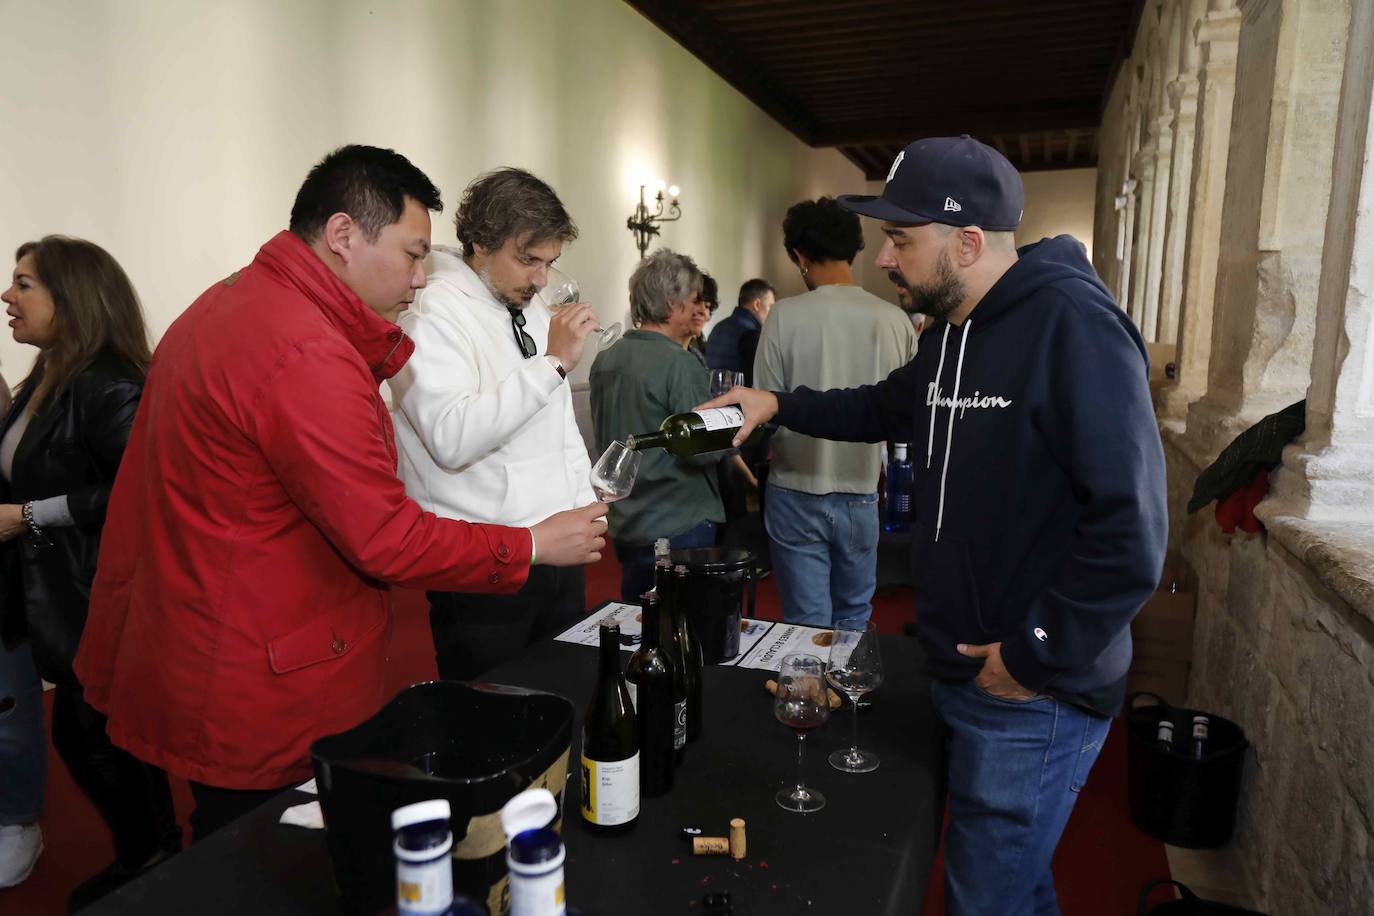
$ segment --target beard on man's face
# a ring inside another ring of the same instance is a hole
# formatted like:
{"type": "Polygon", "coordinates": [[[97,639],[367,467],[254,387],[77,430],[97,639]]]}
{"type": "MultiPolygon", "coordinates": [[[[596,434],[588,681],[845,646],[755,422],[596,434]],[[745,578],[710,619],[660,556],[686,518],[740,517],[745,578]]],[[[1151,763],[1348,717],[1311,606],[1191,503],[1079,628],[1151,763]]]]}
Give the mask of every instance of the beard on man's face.
{"type": "Polygon", "coordinates": [[[535,294],[539,291],[539,287],[532,285],[507,292],[498,289],[492,280],[490,267],[485,265],[477,271],[479,277],[493,295],[499,301],[508,307],[523,308],[527,306],[535,294]]]}
{"type": "Polygon", "coordinates": [[[911,283],[898,271],[889,271],[889,278],[897,288],[899,304],[905,312],[926,315],[936,319],[943,319],[957,309],[965,297],[966,289],[965,285],[955,272],[947,254],[941,253],[937,261],[934,280],[926,284],[911,283]]]}

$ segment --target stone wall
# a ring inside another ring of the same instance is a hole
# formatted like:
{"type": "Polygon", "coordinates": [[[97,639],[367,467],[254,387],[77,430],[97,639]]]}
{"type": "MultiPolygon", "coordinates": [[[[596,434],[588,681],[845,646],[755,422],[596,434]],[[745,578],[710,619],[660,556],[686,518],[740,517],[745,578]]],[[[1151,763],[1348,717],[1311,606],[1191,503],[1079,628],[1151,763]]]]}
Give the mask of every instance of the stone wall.
{"type": "Polygon", "coordinates": [[[1171,543],[1198,573],[1198,603],[1188,703],[1236,720],[1251,740],[1236,836],[1220,859],[1245,890],[1242,902],[1275,916],[1374,913],[1374,339],[1374,0],[1148,0],[1132,52],[1110,92],[1101,133],[1094,263],[1147,338],[1176,344],[1179,379],[1156,400],[1168,464],[1171,543]],[[1272,472],[1270,496],[1255,511],[1265,528],[1257,535],[1222,533],[1210,507],[1190,517],[1185,508],[1197,476],[1233,437],[1267,413],[1306,397],[1307,428],[1272,472]]]}
{"type": "Polygon", "coordinates": [[[1173,440],[1165,438],[1175,543],[1198,575],[1198,603],[1188,704],[1237,721],[1253,745],[1247,759],[1236,833],[1222,860],[1242,878],[1251,904],[1270,914],[1289,916],[1366,912],[1374,897],[1374,689],[1374,617],[1333,593],[1310,566],[1269,533],[1225,535],[1208,509],[1187,517],[1183,509],[1200,468],[1173,440]]]}

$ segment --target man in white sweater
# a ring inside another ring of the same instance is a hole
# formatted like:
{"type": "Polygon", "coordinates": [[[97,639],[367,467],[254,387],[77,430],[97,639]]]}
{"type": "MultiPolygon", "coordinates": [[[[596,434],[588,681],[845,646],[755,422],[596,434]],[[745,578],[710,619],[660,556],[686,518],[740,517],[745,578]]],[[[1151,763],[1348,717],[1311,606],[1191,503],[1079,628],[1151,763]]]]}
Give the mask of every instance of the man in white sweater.
{"type": "MultiPolygon", "coordinates": [[[[547,284],[549,268],[578,230],[552,188],[527,171],[505,167],[480,176],[466,188],[455,219],[461,250],[436,246],[427,265],[428,283],[399,323],[416,344],[414,355],[390,383],[402,478],[411,497],[442,518],[529,527],[553,513],[593,502],[587,453],[574,418],[568,375],[581,359],[586,337],[599,323],[586,303],[565,306],[553,316],[536,295],[547,284]]],[[[511,596],[430,592],[430,616],[440,677],[469,680],[519,653],[525,646],[576,621],[585,611],[583,568],[537,565],[520,591],[511,596]]]]}

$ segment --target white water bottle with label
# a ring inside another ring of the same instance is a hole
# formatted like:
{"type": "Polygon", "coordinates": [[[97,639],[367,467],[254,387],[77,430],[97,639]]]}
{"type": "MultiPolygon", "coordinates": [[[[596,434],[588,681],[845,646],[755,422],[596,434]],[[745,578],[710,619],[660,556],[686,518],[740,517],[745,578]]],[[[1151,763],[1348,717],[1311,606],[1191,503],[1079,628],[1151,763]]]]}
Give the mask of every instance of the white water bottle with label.
{"type": "MultiPolygon", "coordinates": [[[[659,431],[629,437],[627,443],[631,449],[663,448],[672,454],[683,457],[731,448],[733,439],[744,422],[743,414],[739,407],[730,406],[673,414],[662,422],[659,431]]],[[[742,444],[754,444],[763,436],[763,430],[758,426],[742,444]]]]}

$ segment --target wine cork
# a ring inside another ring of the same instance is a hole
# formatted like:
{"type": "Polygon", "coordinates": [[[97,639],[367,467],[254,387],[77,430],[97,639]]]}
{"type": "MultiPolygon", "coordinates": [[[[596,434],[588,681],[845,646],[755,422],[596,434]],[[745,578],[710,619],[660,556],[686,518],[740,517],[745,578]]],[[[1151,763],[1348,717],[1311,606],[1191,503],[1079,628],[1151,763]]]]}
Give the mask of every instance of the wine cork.
{"type": "Polygon", "coordinates": [[[743,818],[734,818],[730,822],[729,851],[731,858],[737,861],[746,858],[746,825],[743,818]]]}
{"type": "Polygon", "coordinates": [[[692,838],[693,856],[712,855],[727,855],[730,851],[730,841],[725,837],[715,837],[697,836],[692,838]]]}

